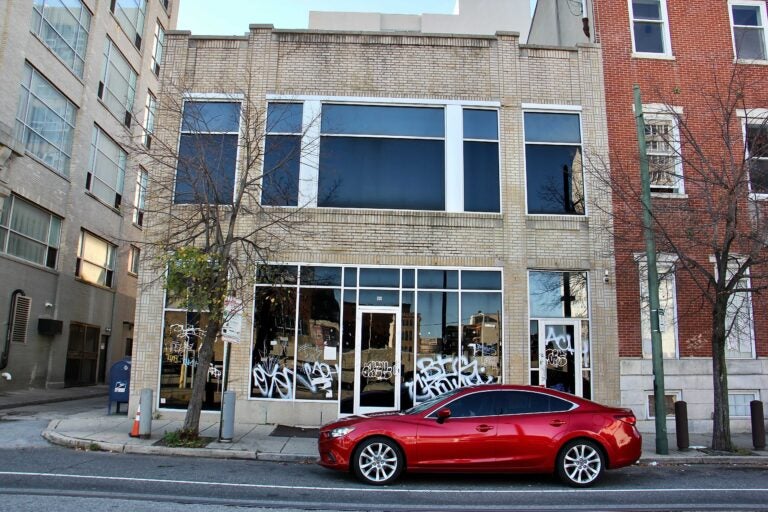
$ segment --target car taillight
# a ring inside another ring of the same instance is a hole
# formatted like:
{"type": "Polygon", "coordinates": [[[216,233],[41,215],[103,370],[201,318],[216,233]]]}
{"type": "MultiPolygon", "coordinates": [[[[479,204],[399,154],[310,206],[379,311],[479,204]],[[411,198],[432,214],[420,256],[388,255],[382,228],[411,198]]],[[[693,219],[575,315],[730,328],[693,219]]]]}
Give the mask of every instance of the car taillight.
{"type": "Polygon", "coordinates": [[[621,421],[633,426],[636,425],[636,418],[634,414],[632,413],[628,413],[630,414],[623,414],[615,415],[614,418],[621,421]]]}

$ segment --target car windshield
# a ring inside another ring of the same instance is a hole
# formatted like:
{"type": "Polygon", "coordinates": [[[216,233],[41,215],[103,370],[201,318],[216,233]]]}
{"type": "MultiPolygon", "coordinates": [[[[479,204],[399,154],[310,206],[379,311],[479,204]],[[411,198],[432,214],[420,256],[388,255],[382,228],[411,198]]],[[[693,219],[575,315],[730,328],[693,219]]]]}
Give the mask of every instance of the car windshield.
{"type": "Polygon", "coordinates": [[[437,396],[419,404],[411,408],[404,411],[404,414],[417,414],[429,409],[437,403],[445,399],[458,393],[463,388],[456,388],[452,390],[437,396]]]}

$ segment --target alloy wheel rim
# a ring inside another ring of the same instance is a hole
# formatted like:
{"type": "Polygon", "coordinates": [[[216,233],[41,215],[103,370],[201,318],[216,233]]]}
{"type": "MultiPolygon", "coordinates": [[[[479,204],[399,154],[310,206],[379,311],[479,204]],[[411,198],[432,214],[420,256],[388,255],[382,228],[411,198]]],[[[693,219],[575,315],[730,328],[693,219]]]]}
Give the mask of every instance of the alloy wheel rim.
{"type": "Polygon", "coordinates": [[[573,481],[580,484],[587,484],[595,480],[600,472],[602,463],[599,454],[596,449],[588,445],[581,444],[573,447],[566,453],[564,460],[564,469],[568,477],[573,481]]]}
{"type": "Polygon", "coordinates": [[[386,481],[394,475],[397,468],[397,455],[393,448],[383,443],[374,443],[363,449],[359,458],[359,464],[360,470],[365,477],[371,481],[378,482],[386,481]]]}

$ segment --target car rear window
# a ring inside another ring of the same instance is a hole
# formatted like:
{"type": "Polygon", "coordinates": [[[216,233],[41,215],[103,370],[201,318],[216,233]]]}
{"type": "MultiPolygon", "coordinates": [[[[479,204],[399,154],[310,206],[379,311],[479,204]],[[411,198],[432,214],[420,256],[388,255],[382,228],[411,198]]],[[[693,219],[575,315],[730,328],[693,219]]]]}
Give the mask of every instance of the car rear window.
{"type": "Polygon", "coordinates": [[[498,414],[502,415],[558,412],[567,411],[573,408],[574,404],[568,401],[542,393],[529,392],[525,391],[500,391],[496,401],[496,409],[498,414]]]}

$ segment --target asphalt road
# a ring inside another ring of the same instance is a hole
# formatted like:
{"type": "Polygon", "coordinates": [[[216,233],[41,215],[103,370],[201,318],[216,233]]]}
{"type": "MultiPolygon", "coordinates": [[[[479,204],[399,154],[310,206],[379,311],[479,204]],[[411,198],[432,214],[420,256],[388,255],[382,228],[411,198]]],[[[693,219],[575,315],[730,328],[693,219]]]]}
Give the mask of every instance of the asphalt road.
{"type": "Polygon", "coordinates": [[[71,450],[48,445],[39,435],[48,418],[88,405],[83,402],[2,412],[0,416],[0,510],[46,510],[67,511],[100,510],[165,512],[215,510],[372,510],[381,511],[420,510],[461,511],[496,510],[730,510],[768,510],[768,467],[712,465],[690,466],[637,466],[609,472],[599,486],[584,490],[565,489],[554,477],[495,475],[406,475],[397,485],[383,488],[364,486],[348,475],[331,472],[313,464],[302,464],[134,455],[71,450]]]}

